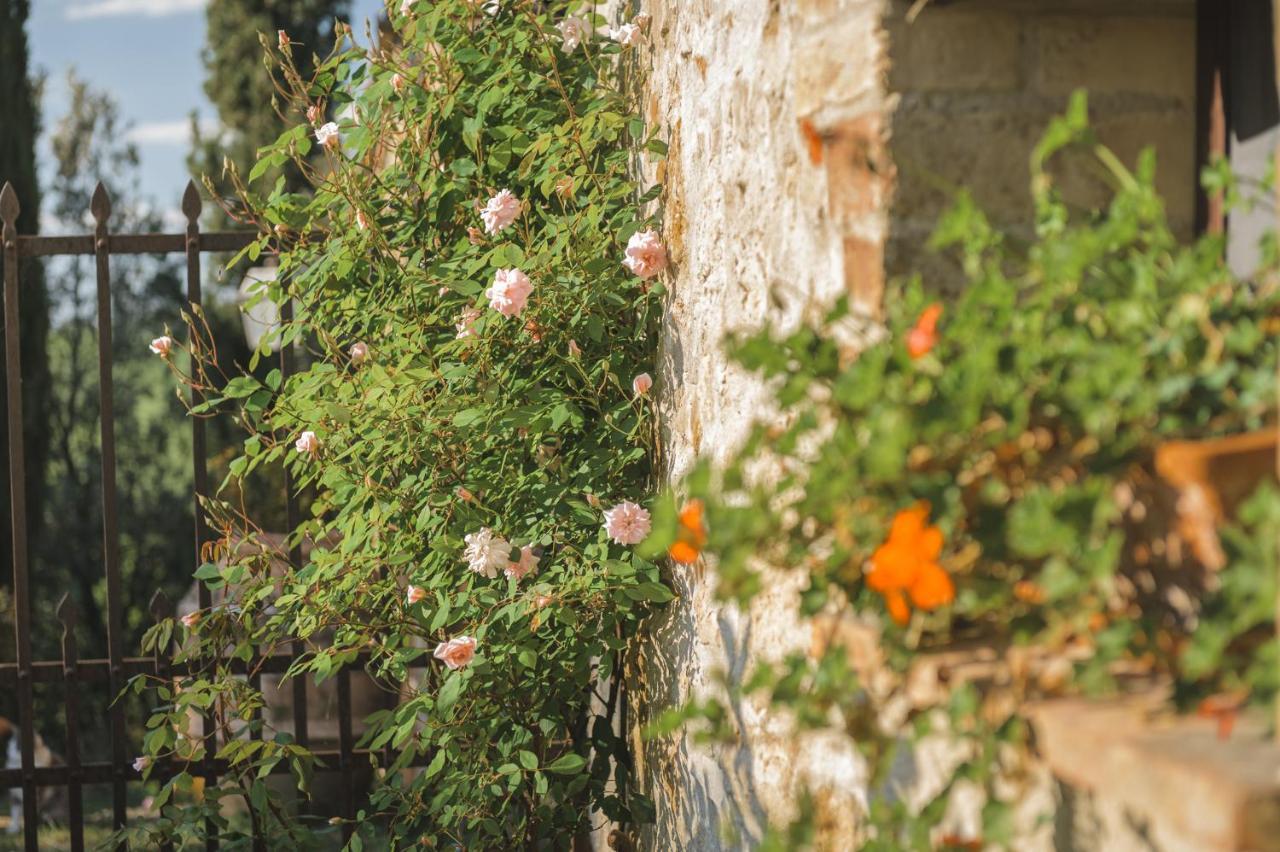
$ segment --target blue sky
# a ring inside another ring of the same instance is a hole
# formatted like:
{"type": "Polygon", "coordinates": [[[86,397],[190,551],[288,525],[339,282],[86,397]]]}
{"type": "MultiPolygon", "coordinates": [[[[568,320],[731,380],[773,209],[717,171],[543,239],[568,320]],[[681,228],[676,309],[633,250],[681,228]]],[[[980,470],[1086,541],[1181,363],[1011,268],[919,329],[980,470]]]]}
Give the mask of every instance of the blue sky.
{"type": "MultiPolygon", "coordinates": [[[[142,190],[161,209],[176,210],[186,181],[185,158],[189,145],[188,116],[193,110],[210,122],[216,117],[202,90],[204,71],[200,57],[205,35],[204,0],[34,0],[28,25],[32,67],[48,76],[43,112],[46,132],[66,110],[66,69],[73,67],[97,88],[109,92],[119,103],[123,117],[133,124],[132,137],[137,143],[142,161],[142,190]]],[[[372,18],[382,7],[381,0],[351,0],[354,19],[372,18]]],[[[364,33],[364,26],[356,25],[356,34],[364,33]]]]}

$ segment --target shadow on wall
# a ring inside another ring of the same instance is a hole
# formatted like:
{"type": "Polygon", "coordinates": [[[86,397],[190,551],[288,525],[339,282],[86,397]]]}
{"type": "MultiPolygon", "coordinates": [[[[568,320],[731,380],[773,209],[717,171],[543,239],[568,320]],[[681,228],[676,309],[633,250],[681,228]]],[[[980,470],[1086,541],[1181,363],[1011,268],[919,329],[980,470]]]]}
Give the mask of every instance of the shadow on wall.
{"type": "MultiPolygon", "coordinates": [[[[643,743],[644,761],[650,765],[649,790],[659,811],[679,815],[676,820],[660,820],[658,825],[645,827],[640,849],[695,849],[752,848],[761,842],[768,820],[755,788],[755,755],[751,741],[743,735],[734,744],[709,746],[692,752],[688,747],[688,736],[677,736],[643,743]]],[[[643,698],[638,704],[650,712],[650,718],[640,720],[642,726],[666,708],[681,706],[689,697],[688,688],[693,676],[688,664],[699,660],[699,645],[695,611],[705,611],[683,597],[652,628],[638,679],[643,698]]],[[[751,630],[749,624],[743,629],[722,610],[717,610],[717,623],[730,682],[742,682],[748,666],[751,630]]],[[[738,731],[749,731],[741,701],[736,699],[729,705],[738,731]]],[[[702,577],[687,585],[701,587],[702,577]]]]}

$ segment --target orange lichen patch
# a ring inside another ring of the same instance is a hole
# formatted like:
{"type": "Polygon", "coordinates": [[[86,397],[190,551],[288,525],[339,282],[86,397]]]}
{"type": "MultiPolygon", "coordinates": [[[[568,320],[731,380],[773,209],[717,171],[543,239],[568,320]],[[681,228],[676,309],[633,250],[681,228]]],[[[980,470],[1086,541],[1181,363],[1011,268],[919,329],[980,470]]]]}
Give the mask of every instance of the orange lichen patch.
{"type": "Polygon", "coordinates": [[[801,134],[804,139],[811,163],[816,166],[822,164],[824,152],[824,143],[813,122],[806,118],[799,121],[801,134]]]}
{"type": "Polygon", "coordinates": [[[678,517],[677,534],[676,541],[669,547],[668,554],[675,562],[687,565],[696,562],[706,544],[707,537],[704,516],[704,506],[701,500],[694,499],[688,502],[681,510],[678,517]]]}
{"type": "Polygon", "coordinates": [[[938,562],[943,544],[943,535],[937,527],[927,525],[929,509],[926,504],[919,504],[909,509],[898,512],[893,521],[888,539],[872,555],[867,581],[869,587],[883,595],[891,617],[900,625],[906,623],[910,616],[910,604],[927,611],[947,605],[954,600],[955,590],[951,578],[938,562]]]}
{"type": "Polygon", "coordinates": [[[911,330],[907,334],[906,343],[909,354],[913,359],[923,357],[936,345],[937,339],[936,327],[942,312],[942,304],[934,303],[924,309],[911,330]]]}

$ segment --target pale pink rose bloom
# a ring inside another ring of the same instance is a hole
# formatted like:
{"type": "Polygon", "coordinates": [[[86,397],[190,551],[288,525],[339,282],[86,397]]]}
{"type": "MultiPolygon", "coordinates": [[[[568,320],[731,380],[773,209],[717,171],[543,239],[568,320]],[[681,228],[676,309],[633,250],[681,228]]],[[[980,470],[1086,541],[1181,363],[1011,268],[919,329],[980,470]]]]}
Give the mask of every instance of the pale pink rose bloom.
{"type": "Polygon", "coordinates": [[[624,545],[635,545],[647,538],[651,529],[651,519],[649,511],[636,504],[628,501],[620,504],[604,512],[605,531],[614,542],[624,545]]]}
{"type": "Polygon", "coordinates": [[[481,317],[481,311],[473,306],[465,309],[458,320],[455,325],[457,332],[456,339],[464,339],[476,335],[475,323],[481,317]]]}
{"type": "Polygon", "coordinates": [[[355,218],[357,225],[360,230],[366,230],[369,226],[369,221],[364,211],[357,209],[355,218]]]}
{"type": "Polygon", "coordinates": [[[285,30],[281,29],[278,32],[278,45],[281,50],[285,49],[289,46],[290,42],[289,36],[285,30]]]}
{"type": "Polygon", "coordinates": [[[504,568],[504,572],[508,578],[518,581],[530,573],[535,572],[538,566],[540,559],[532,550],[530,546],[522,546],[518,561],[511,562],[504,568]]]}
{"type": "Polygon", "coordinates": [[[324,124],[317,128],[314,135],[317,142],[326,147],[336,148],[340,143],[340,135],[338,125],[332,121],[324,124]]]}
{"type": "Polygon", "coordinates": [[[350,347],[349,354],[352,362],[357,365],[363,363],[369,357],[369,348],[367,344],[363,342],[357,342],[350,347]]]}
{"type": "Polygon", "coordinates": [[[458,497],[464,501],[470,502],[475,500],[474,494],[465,487],[458,487],[456,492],[458,497]]]}
{"type": "Polygon", "coordinates": [[[202,614],[198,611],[192,611],[182,616],[180,620],[183,625],[188,629],[192,629],[199,623],[202,614]]]}
{"type": "Polygon", "coordinates": [[[449,669],[455,670],[467,665],[473,660],[477,643],[475,638],[463,635],[438,644],[433,654],[435,658],[443,661],[449,669]]]}
{"type": "Polygon", "coordinates": [[[310,124],[316,124],[319,120],[321,116],[320,108],[316,105],[312,105],[307,108],[306,115],[310,124]]]}
{"type": "Polygon", "coordinates": [[[419,603],[427,597],[427,593],[425,589],[412,585],[408,585],[406,592],[406,601],[408,605],[413,605],[419,603]]]}
{"type": "Polygon", "coordinates": [[[666,251],[657,234],[650,229],[632,235],[625,250],[626,256],[623,263],[632,273],[643,279],[648,279],[659,273],[665,268],[667,261],[666,251]]]}
{"type": "Polygon", "coordinates": [[[651,377],[648,373],[641,373],[634,378],[632,386],[633,392],[636,396],[646,395],[652,387],[653,381],[651,377]]]}
{"type": "Polygon", "coordinates": [[[568,350],[571,356],[576,357],[581,357],[582,351],[574,339],[570,339],[568,346],[568,350]]]}
{"type": "Polygon", "coordinates": [[[320,449],[320,442],[314,431],[304,431],[295,443],[295,448],[297,452],[305,454],[313,455],[320,449]]]}
{"type": "Polygon", "coordinates": [[[391,86],[396,93],[402,93],[405,86],[405,79],[401,74],[397,73],[393,75],[391,82],[391,86]]]}
{"type": "Polygon", "coordinates": [[[503,189],[490,199],[480,213],[486,231],[490,234],[496,234],[508,227],[519,217],[521,210],[521,204],[518,198],[508,189],[503,189]]]}
{"type": "Polygon", "coordinates": [[[534,600],[534,604],[536,608],[540,609],[548,605],[553,602],[553,598],[547,595],[537,595],[534,600]]]}
{"type": "Polygon", "coordinates": [[[518,316],[525,307],[533,286],[529,278],[520,269],[499,269],[495,274],[493,283],[486,293],[490,307],[507,317],[518,316]]]}
{"type": "Polygon", "coordinates": [[[149,346],[151,352],[164,358],[168,357],[174,344],[173,339],[166,335],[152,340],[149,346]]]}
{"type": "Polygon", "coordinates": [[[469,570],[490,579],[496,578],[499,569],[504,569],[510,561],[511,544],[487,528],[482,528],[478,532],[466,535],[464,539],[465,543],[464,558],[467,562],[469,570]]]}
{"type": "Polygon", "coordinates": [[[610,37],[615,41],[625,47],[633,47],[639,45],[642,39],[643,35],[640,27],[633,23],[625,24],[610,30],[610,37]]]}
{"type": "Polygon", "coordinates": [[[576,16],[570,16],[559,23],[556,27],[562,35],[562,48],[565,53],[573,53],[582,42],[585,32],[585,25],[582,19],[576,16]]]}
{"type": "Polygon", "coordinates": [[[150,757],[145,755],[136,757],[132,765],[134,770],[139,773],[145,772],[152,762],[150,757]]]}

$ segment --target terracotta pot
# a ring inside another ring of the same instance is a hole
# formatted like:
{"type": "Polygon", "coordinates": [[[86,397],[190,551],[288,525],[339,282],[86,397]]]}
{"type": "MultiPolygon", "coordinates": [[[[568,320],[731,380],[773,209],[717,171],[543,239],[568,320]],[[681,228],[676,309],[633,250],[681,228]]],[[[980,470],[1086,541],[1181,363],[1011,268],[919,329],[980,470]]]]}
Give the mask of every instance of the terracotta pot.
{"type": "Polygon", "coordinates": [[[1178,531],[1189,543],[1195,556],[1208,568],[1218,571],[1225,563],[1217,533],[1218,526],[1233,518],[1237,506],[1253,492],[1264,479],[1276,480],[1279,430],[1273,428],[1226,437],[1196,441],[1171,441],[1158,446],[1155,457],[1156,472],[1178,493],[1178,531]]]}

